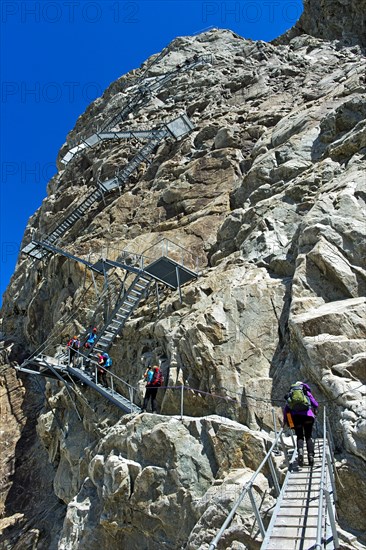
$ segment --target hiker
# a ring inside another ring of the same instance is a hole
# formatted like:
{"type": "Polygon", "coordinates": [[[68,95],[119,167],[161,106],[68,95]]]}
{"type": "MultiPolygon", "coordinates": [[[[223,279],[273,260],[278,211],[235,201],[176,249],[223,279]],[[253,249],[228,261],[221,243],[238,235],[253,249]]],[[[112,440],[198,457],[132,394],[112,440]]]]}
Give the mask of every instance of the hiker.
{"type": "MultiPolygon", "coordinates": [[[[103,387],[108,388],[107,379],[107,373],[106,369],[112,366],[112,360],[108,354],[109,353],[103,352],[102,354],[98,354],[98,365],[103,368],[98,368],[98,371],[100,375],[100,382],[103,387]]],[[[95,381],[98,383],[98,380],[95,381]]]]}
{"type": "Polygon", "coordinates": [[[71,364],[75,367],[75,357],[77,357],[80,346],[80,342],[76,335],[72,337],[74,338],[72,338],[68,341],[67,346],[69,354],[69,364],[73,363],[71,364]]]}
{"type": "Polygon", "coordinates": [[[298,465],[303,467],[304,459],[304,437],[306,441],[309,467],[314,465],[314,442],[312,438],[312,431],[315,419],[319,406],[312,394],[309,385],[299,381],[294,384],[292,384],[288,393],[285,397],[286,401],[284,409],[284,424],[294,429],[297,439],[298,465]]]}
{"type": "Polygon", "coordinates": [[[97,338],[97,328],[93,328],[91,332],[89,334],[85,343],[84,344],[84,348],[89,349],[90,349],[94,346],[96,338],[97,338]]]}
{"type": "Polygon", "coordinates": [[[159,365],[155,365],[147,370],[144,376],[146,380],[146,389],[142,409],[143,413],[147,410],[147,406],[150,399],[151,399],[151,408],[153,413],[156,413],[156,398],[158,389],[163,385],[163,375],[159,365]]]}

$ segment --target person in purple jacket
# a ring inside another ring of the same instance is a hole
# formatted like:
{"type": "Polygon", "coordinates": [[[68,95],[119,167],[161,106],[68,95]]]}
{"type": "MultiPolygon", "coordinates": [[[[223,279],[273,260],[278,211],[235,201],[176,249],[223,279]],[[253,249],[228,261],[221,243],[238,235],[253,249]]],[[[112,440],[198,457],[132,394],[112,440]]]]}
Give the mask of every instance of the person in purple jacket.
{"type": "Polygon", "coordinates": [[[299,466],[303,466],[304,458],[304,437],[306,442],[309,466],[313,466],[314,462],[314,442],[312,438],[312,430],[319,405],[311,392],[309,385],[303,382],[297,382],[291,387],[297,389],[302,389],[304,395],[308,398],[309,406],[305,406],[303,410],[297,410],[295,406],[291,407],[288,398],[284,410],[284,425],[288,425],[292,428],[294,428],[297,439],[298,463],[299,466]]]}

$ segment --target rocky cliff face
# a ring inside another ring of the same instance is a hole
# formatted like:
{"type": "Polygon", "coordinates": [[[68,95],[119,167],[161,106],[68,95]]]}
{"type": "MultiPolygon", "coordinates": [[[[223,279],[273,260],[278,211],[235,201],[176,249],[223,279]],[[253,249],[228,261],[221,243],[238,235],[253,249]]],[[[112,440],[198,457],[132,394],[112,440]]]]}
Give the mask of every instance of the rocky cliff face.
{"type": "MultiPolygon", "coordinates": [[[[149,163],[141,164],[121,194],[112,194],[75,224],[58,245],[83,259],[108,247],[109,258],[123,248],[139,253],[165,236],[188,250],[198,261],[201,277],[183,288],[181,303],[174,291],[161,294],[159,311],[153,295],[140,306],[111,350],[115,373],[140,389],[136,400],[141,404],[143,364],[160,358],[170,390],[159,398],[160,415],[125,415],[90,390],[76,387],[74,401],[58,382],[46,382],[46,408],[39,385],[13,380],[10,368],[3,367],[3,385],[12,379],[13,395],[7,385],[7,401],[14,428],[2,433],[9,443],[9,461],[3,464],[4,548],[190,548],[207,548],[242,486],[263,459],[274,405],[278,415],[289,382],[299,378],[308,380],[321,404],[327,407],[337,451],[339,517],[344,547],[364,548],[366,475],[365,346],[365,173],[366,133],[365,59],[358,48],[343,47],[330,28],[317,20],[319,32],[289,36],[273,44],[249,41],[228,31],[213,30],[195,37],[178,38],[168,46],[165,56],[149,68],[149,63],[114,83],[79,119],[60,153],[60,159],[80,135],[89,134],[121,109],[131,93],[126,86],[147,69],[148,78],[165,73],[196,54],[212,54],[212,62],[178,76],[129,117],[120,128],[151,128],[186,111],[196,129],[180,142],[162,142],[149,163]],[[178,388],[183,384],[193,389],[184,393],[184,421],[179,421],[180,403],[178,388]],[[37,499],[20,501],[19,494],[31,494],[37,486],[37,499]],[[16,467],[22,454],[24,469],[16,467]],[[26,420],[16,414],[23,407],[26,420]]],[[[34,263],[22,255],[5,297],[2,313],[6,344],[14,342],[3,362],[19,361],[47,340],[46,353],[52,355],[70,334],[104,321],[120,290],[122,275],[117,269],[109,276],[109,290],[100,301],[87,268],[56,254],[48,262],[34,263]]],[[[49,182],[47,198],[29,222],[23,242],[48,232],[102,179],[127,162],[140,145],[134,139],[103,142],[70,162],[49,182]]],[[[251,536],[253,513],[245,506],[224,537],[222,548],[258,548],[260,543],[251,536]]],[[[260,477],[255,490],[269,510],[273,502],[266,477],[260,477]]],[[[308,1],[302,21],[305,30],[310,23],[313,3],[308,1]]],[[[331,2],[323,1],[320,14],[326,13],[331,2]]]]}
{"type": "Polygon", "coordinates": [[[366,44],[366,4],[365,0],[304,0],[304,12],[299,21],[295,26],[295,29],[317,37],[328,40],[339,40],[340,42],[349,46],[358,44],[365,48],[366,44]]]}

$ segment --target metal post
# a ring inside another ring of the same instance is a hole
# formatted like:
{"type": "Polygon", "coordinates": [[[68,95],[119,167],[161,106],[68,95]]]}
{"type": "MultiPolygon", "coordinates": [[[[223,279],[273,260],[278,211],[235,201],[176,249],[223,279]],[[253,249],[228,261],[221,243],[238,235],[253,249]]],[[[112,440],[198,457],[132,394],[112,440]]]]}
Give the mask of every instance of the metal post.
{"type": "Polygon", "coordinates": [[[95,279],[93,271],[90,271],[93,281],[95,292],[96,297],[99,298],[98,291],[97,282],[96,284],[95,279]]]}
{"type": "Polygon", "coordinates": [[[156,280],[156,293],[157,307],[158,315],[160,312],[160,307],[159,292],[158,283],[156,280]]]}
{"type": "Polygon", "coordinates": [[[95,381],[96,385],[98,383],[97,370],[97,365],[95,365],[95,381]]]}
{"type": "Polygon", "coordinates": [[[282,434],[281,433],[280,439],[282,448],[284,455],[285,462],[287,467],[289,468],[290,466],[290,462],[288,457],[287,450],[285,444],[283,440],[282,434]]]}
{"type": "Polygon", "coordinates": [[[181,420],[183,420],[183,411],[184,413],[183,407],[184,391],[184,385],[182,385],[181,388],[181,397],[180,408],[180,412],[181,420]]]}
{"type": "Polygon", "coordinates": [[[108,374],[110,374],[111,382],[111,390],[113,394],[114,392],[114,388],[113,377],[111,373],[108,374]]]}
{"type": "Polygon", "coordinates": [[[177,282],[179,293],[180,304],[181,302],[182,304],[182,296],[180,283],[179,270],[178,266],[176,266],[176,272],[177,282]]]}
{"type": "MultiPolygon", "coordinates": [[[[274,431],[275,441],[277,438],[277,425],[275,411],[273,407],[272,410],[272,415],[273,421],[274,431]]],[[[276,444],[273,451],[276,455],[280,454],[277,443],[276,444]]]]}
{"type": "Polygon", "coordinates": [[[263,523],[253,495],[252,492],[252,486],[250,486],[248,490],[249,497],[251,501],[252,506],[255,516],[257,522],[262,536],[264,539],[265,535],[265,531],[263,523]]]}
{"type": "Polygon", "coordinates": [[[129,388],[129,392],[130,408],[132,413],[133,396],[134,387],[133,389],[130,385],[129,388]]]}
{"type": "Polygon", "coordinates": [[[269,465],[273,481],[275,487],[276,495],[279,496],[281,491],[278,480],[273,461],[271,456],[269,456],[269,465]]]}
{"type": "Polygon", "coordinates": [[[325,456],[326,454],[325,450],[326,442],[326,419],[325,421],[326,414],[324,407],[323,428],[323,445],[322,456],[321,475],[319,487],[319,498],[317,524],[317,529],[315,549],[321,549],[323,546],[322,532],[323,526],[323,502],[324,492],[325,468],[326,460],[325,456]]]}
{"type": "Polygon", "coordinates": [[[337,503],[337,495],[335,481],[334,473],[333,471],[331,458],[329,454],[330,453],[326,453],[326,457],[329,474],[330,479],[333,493],[335,503],[336,501],[337,503]]]}
{"type": "Polygon", "coordinates": [[[328,490],[324,491],[326,497],[327,505],[332,532],[333,536],[334,548],[334,550],[338,550],[339,548],[339,541],[337,532],[336,527],[334,512],[331,500],[330,494],[328,490]]]}

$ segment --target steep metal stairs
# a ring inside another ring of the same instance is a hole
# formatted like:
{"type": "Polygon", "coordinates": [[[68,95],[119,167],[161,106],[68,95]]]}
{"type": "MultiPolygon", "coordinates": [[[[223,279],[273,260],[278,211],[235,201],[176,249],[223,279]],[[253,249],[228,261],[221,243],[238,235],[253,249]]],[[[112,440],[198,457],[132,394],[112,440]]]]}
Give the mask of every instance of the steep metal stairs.
{"type": "MultiPolygon", "coordinates": [[[[336,492],[334,474],[334,464],[332,452],[332,439],[324,407],[323,412],[323,436],[315,441],[315,461],[313,466],[299,466],[297,462],[297,454],[294,438],[292,434],[292,449],[285,446],[283,435],[283,427],[279,432],[262,462],[250,480],[243,486],[242,491],[217,534],[209,545],[209,550],[214,550],[218,547],[220,540],[236,514],[240,513],[239,508],[244,498],[248,496],[253,510],[259,533],[262,538],[261,550],[339,550],[339,542],[336,527],[336,516],[335,512],[336,492]],[[268,464],[273,486],[277,499],[268,527],[266,529],[261,512],[261,506],[254,497],[253,490],[255,478],[263,471],[265,464],[268,464]],[[288,470],[282,486],[271,453],[278,455],[277,444],[281,445],[288,470]]],[[[258,543],[256,534],[254,542],[258,543]]]]}
{"type": "Polygon", "coordinates": [[[146,103],[151,98],[152,94],[170,82],[178,73],[188,71],[206,63],[212,63],[212,58],[211,54],[204,54],[206,55],[195,56],[182,63],[173,70],[157,77],[144,78],[142,84],[140,78],[135,84],[131,84],[126,90],[131,89],[136,89],[136,91],[125,106],[102,126],[100,130],[96,132],[92,135],[78,140],[65,155],[61,161],[65,165],[67,164],[80,153],[86,149],[92,147],[104,139],[116,139],[125,138],[125,132],[112,132],[111,130],[117,125],[127,119],[128,115],[146,103]]]}
{"type": "Polygon", "coordinates": [[[167,255],[162,254],[155,260],[143,254],[132,254],[127,251],[121,251],[119,261],[106,258],[94,264],[94,268],[100,271],[100,265],[103,261],[106,270],[112,267],[123,269],[136,275],[130,286],[118,302],[108,320],[100,332],[90,353],[94,358],[99,353],[108,350],[122,330],[126,322],[135,310],[143,298],[147,296],[153,281],[163,284],[172,289],[180,289],[181,286],[197,277],[197,272],[190,269],[185,265],[176,261],[169,256],[168,244],[177,246],[166,239],[162,239],[150,248],[160,247],[162,243],[167,255]]]}
{"type": "MultiPolygon", "coordinates": [[[[178,140],[190,133],[194,127],[192,123],[187,116],[184,114],[157,128],[150,131],[150,139],[131,160],[125,167],[117,170],[114,177],[98,183],[99,187],[90,194],[70,213],[66,217],[49,235],[45,237],[42,241],[48,244],[53,244],[59,239],[89,210],[91,206],[103,199],[104,195],[117,189],[121,190],[130,176],[142,162],[146,160],[160,142],[171,137],[178,140]]],[[[45,259],[50,256],[50,252],[44,250],[40,256],[39,247],[31,242],[23,248],[22,252],[36,259],[45,259]]]]}
{"type": "Polygon", "coordinates": [[[80,143],[68,151],[61,160],[63,164],[67,165],[73,158],[86,149],[93,147],[102,141],[108,140],[119,139],[128,139],[135,138],[139,140],[142,139],[146,139],[151,136],[152,130],[125,130],[127,131],[111,132],[98,132],[85,139],[82,139],[80,143]]]}
{"type": "Polygon", "coordinates": [[[60,377],[65,379],[70,376],[93,388],[116,405],[126,412],[139,412],[140,410],[133,402],[133,393],[135,389],[126,382],[111,372],[107,371],[112,381],[112,388],[104,388],[97,380],[97,354],[107,351],[121,332],[126,322],[149,291],[153,281],[163,284],[170,288],[180,290],[180,286],[197,277],[198,273],[188,267],[186,257],[193,256],[190,252],[168,239],[161,239],[149,247],[144,254],[134,253],[126,250],[118,251],[118,260],[113,260],[103,257],[94,263],[79,258],[66,251],[44,242],[33,241],[34,247],[34,253],[41,257],[44,251],[50,254],[60,254],[72,260],[80,262],[96,273],[105,275],[106,271],[112,268],[120,268],[136,276],[129,287],[117,302],[112,313],[98,334],[93,348],[83,353],[78,352],[78,365],[70,365],[68,355],[63,353],[55,357],[51,357],[41,353],[28,359],[15,368],[20,372],[60,379],[60,377]],[[126,387],[130,396],[129,400],[114,391],[113,380],[117,380],[126,387]],[[88,372],[85,367],[87,362],[95,366],[95,374],[88,372]],[[179,262],[173,256],[181,258],[179,262]]]}
{"type": "Polygon", "coordinates": [[[77,366],[69,365],[67,359],[59,359],[43,354],[27,359],[22,365],[14,367],[17,372],[41,376],[58,380],[63,380],[66,384],[70,381],[77,381],[92,388],[109,401],[121,409],[125,413],[140,413],[142,409],[133,403],[133,397],[136,389],[109,371],[108,375],[112,380],[119,381],[112,384],[112,387],[107,388],[97,382],[97,375],[92,371],[90,371],[90,367],[86,370],[85,363],[87,359],[88,365],[94,365],[95,372],[97,368],[97,363],[91,359],[88,359],[80,353],[77,366]],[[117,392],[114,388],[118,382],[125,386],[129,395],[129,399],[117,392]]]}
{"type": "Polygon", "coordinates": [[[94,345],[90,353],[91,357],[97,358],[98,354],[107,351],[111,346],[116,338],[121,332],[126,322],[138,306],[144,296],[146,296],[153,279],[153,278],[142,272],[137,275],[128,289],[116,306],[110,317],[101,330],[97,337],[94,345]]]}
{"type": "Polygon", "coordinates": [[[113,117],[102,127],[102,131],[112,128],[117,124],[124,121],[128,115],[138,107],[145,103],[147,99],[150,99],[152,93],[156,92],[161,88],[168,83],[180,73],[191,70],[203,64],[212,62],[212,54],[205,54],[203,55],[196,55],[180,64],[173,70],[157,77],[146,79],[144,84],[138,84],[137,91],[126,106],[117,114],[113,117]]]}
{"type": "MultiPolygon", "coordinates": [[[[288,472],[275,508],[260,550],[308,550],[317,548],[317,537],[320,513],[321,519],[321,537],[322,541],[320,549],[335,549],[330,520],[328,520],[328,502],[324,499],[320,503],[320,491],[322,483],[329,494],[333,495],[331,475],[327,469],[322,475],[322,456],[324,451],[329,454],[328,444],[323,450],[324,440],[317,440],[317,444],[314,467],[307,466],[297,467],[288,472]]],[[[332,512],[334,516],[334,500],[332,496],[331,502],[332,512]]]]}

